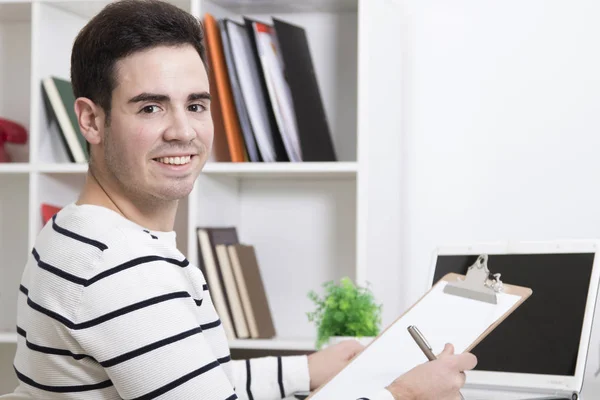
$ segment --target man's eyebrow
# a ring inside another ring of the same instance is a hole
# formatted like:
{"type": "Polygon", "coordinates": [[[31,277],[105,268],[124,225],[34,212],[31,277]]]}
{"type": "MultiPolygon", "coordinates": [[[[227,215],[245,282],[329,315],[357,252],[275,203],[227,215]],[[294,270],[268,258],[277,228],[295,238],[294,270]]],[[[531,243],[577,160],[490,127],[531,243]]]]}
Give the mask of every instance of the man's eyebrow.
{"type": "Polygon", "coordinates": [[[145,92],[135,96],[128,101],[130,103],[134,103],[148,101],[163,102],[168,101],[170,100],[169,96],[160,94],[150,93],[145,92]]]}
{"type": "MultiPolygon", "coordinates": [[[[170,97],[166,95],[153,93],[144,92],[135,96],[129,100],[129,103],[133,103],[150,101],[161,102],[166,102],[170,101],[170,97]]],[[[211,100],[211,95],[207,92],[199,92],[195,93],[191,93],[188,97],[188,101],[205,100],[211,100]]]]}
{"type": "Polygon", "coordinates": [[[207,92],[201,92],[197,93],[191,93],[188,97],[188,101],[205,100],[211,100],[211,95],[207,92]]]}

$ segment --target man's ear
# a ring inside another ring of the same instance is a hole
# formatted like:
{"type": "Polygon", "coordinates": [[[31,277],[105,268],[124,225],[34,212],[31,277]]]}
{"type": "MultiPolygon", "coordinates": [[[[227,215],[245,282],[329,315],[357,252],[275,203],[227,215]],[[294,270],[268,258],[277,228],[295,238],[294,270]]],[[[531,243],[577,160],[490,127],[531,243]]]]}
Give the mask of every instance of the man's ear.
{"type": "Polygon", "coordinates": [[[84,97],[80,97],[75,100],[75,110],[77,117],[79,126],[82,134],[90,144],[99,144],[103,138],[103,130],[100,128],[104,126],[104,120],[105,116],[102,108],[89,99],[84,97]]]}

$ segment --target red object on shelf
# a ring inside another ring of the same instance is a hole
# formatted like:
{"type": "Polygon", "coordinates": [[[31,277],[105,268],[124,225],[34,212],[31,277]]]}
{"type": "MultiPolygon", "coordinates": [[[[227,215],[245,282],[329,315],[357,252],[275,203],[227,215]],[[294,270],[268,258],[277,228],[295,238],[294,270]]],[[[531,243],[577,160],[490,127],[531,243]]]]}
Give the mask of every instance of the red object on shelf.
{"type": "Polygon", "coordinates": [[[6,151],[4,146],[5,143],[26,144],[28,137],[27,132],[24,126],[20,124],[10,120],[4,118],[0,118],[0,163],[5,162],[11,162],[10,157],[6,151]]]}
{"type": "Polygon", "coordinates": [[[59,207],[45,203],[42,203],[41,207],[42,221],[44,225],[57,213],[61,210],[61,207],[59,207]]]}

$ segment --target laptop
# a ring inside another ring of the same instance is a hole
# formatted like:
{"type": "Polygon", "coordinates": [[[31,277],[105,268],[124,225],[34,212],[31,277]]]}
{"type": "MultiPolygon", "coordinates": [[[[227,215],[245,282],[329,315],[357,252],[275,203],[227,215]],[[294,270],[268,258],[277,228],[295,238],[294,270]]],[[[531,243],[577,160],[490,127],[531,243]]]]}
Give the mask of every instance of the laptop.
{"type": "MultiPolygon", "coordinates": [[[[434,251],[427,290],[448,272],[466,274],[468,267],[472,265],[480,254],[488,254],[488,267],[491,274],[500,273],[502,282],[532,288],[533,295],[471,351],[478,357],[478,364],[474,371],[467,371],[467,382],[462,392],[466,400],[502,400],[583,399],[581,395],[598,289],[600,273],[599,241],[580,241],[500,243],[439,247],[434,251]]],[[[600,398],[598,394],[587,399],[600,398]]]]}

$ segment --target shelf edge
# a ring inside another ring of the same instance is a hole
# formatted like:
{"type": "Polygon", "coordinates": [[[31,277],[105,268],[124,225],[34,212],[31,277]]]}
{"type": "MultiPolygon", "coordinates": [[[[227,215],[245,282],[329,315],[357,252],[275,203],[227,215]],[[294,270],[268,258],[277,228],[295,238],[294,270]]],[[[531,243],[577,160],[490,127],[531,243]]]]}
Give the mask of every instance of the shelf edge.
{"type": "Polygon", "coordinates": [[[17,333],[15,332],[1,332],[0,335],[0,344],[16,344],[17,342],[17,333]]]}
{"type": "Polygon", "coordinates": [[[301,339],[297,340],[289,339],[291,340],[277,339],[236,339],[228,341],[231,349],[250,349],[273,350],[283,350],[306,351],[312,351],[316,350],[315,341],[307,339],[303,340],[301,339]]]}

